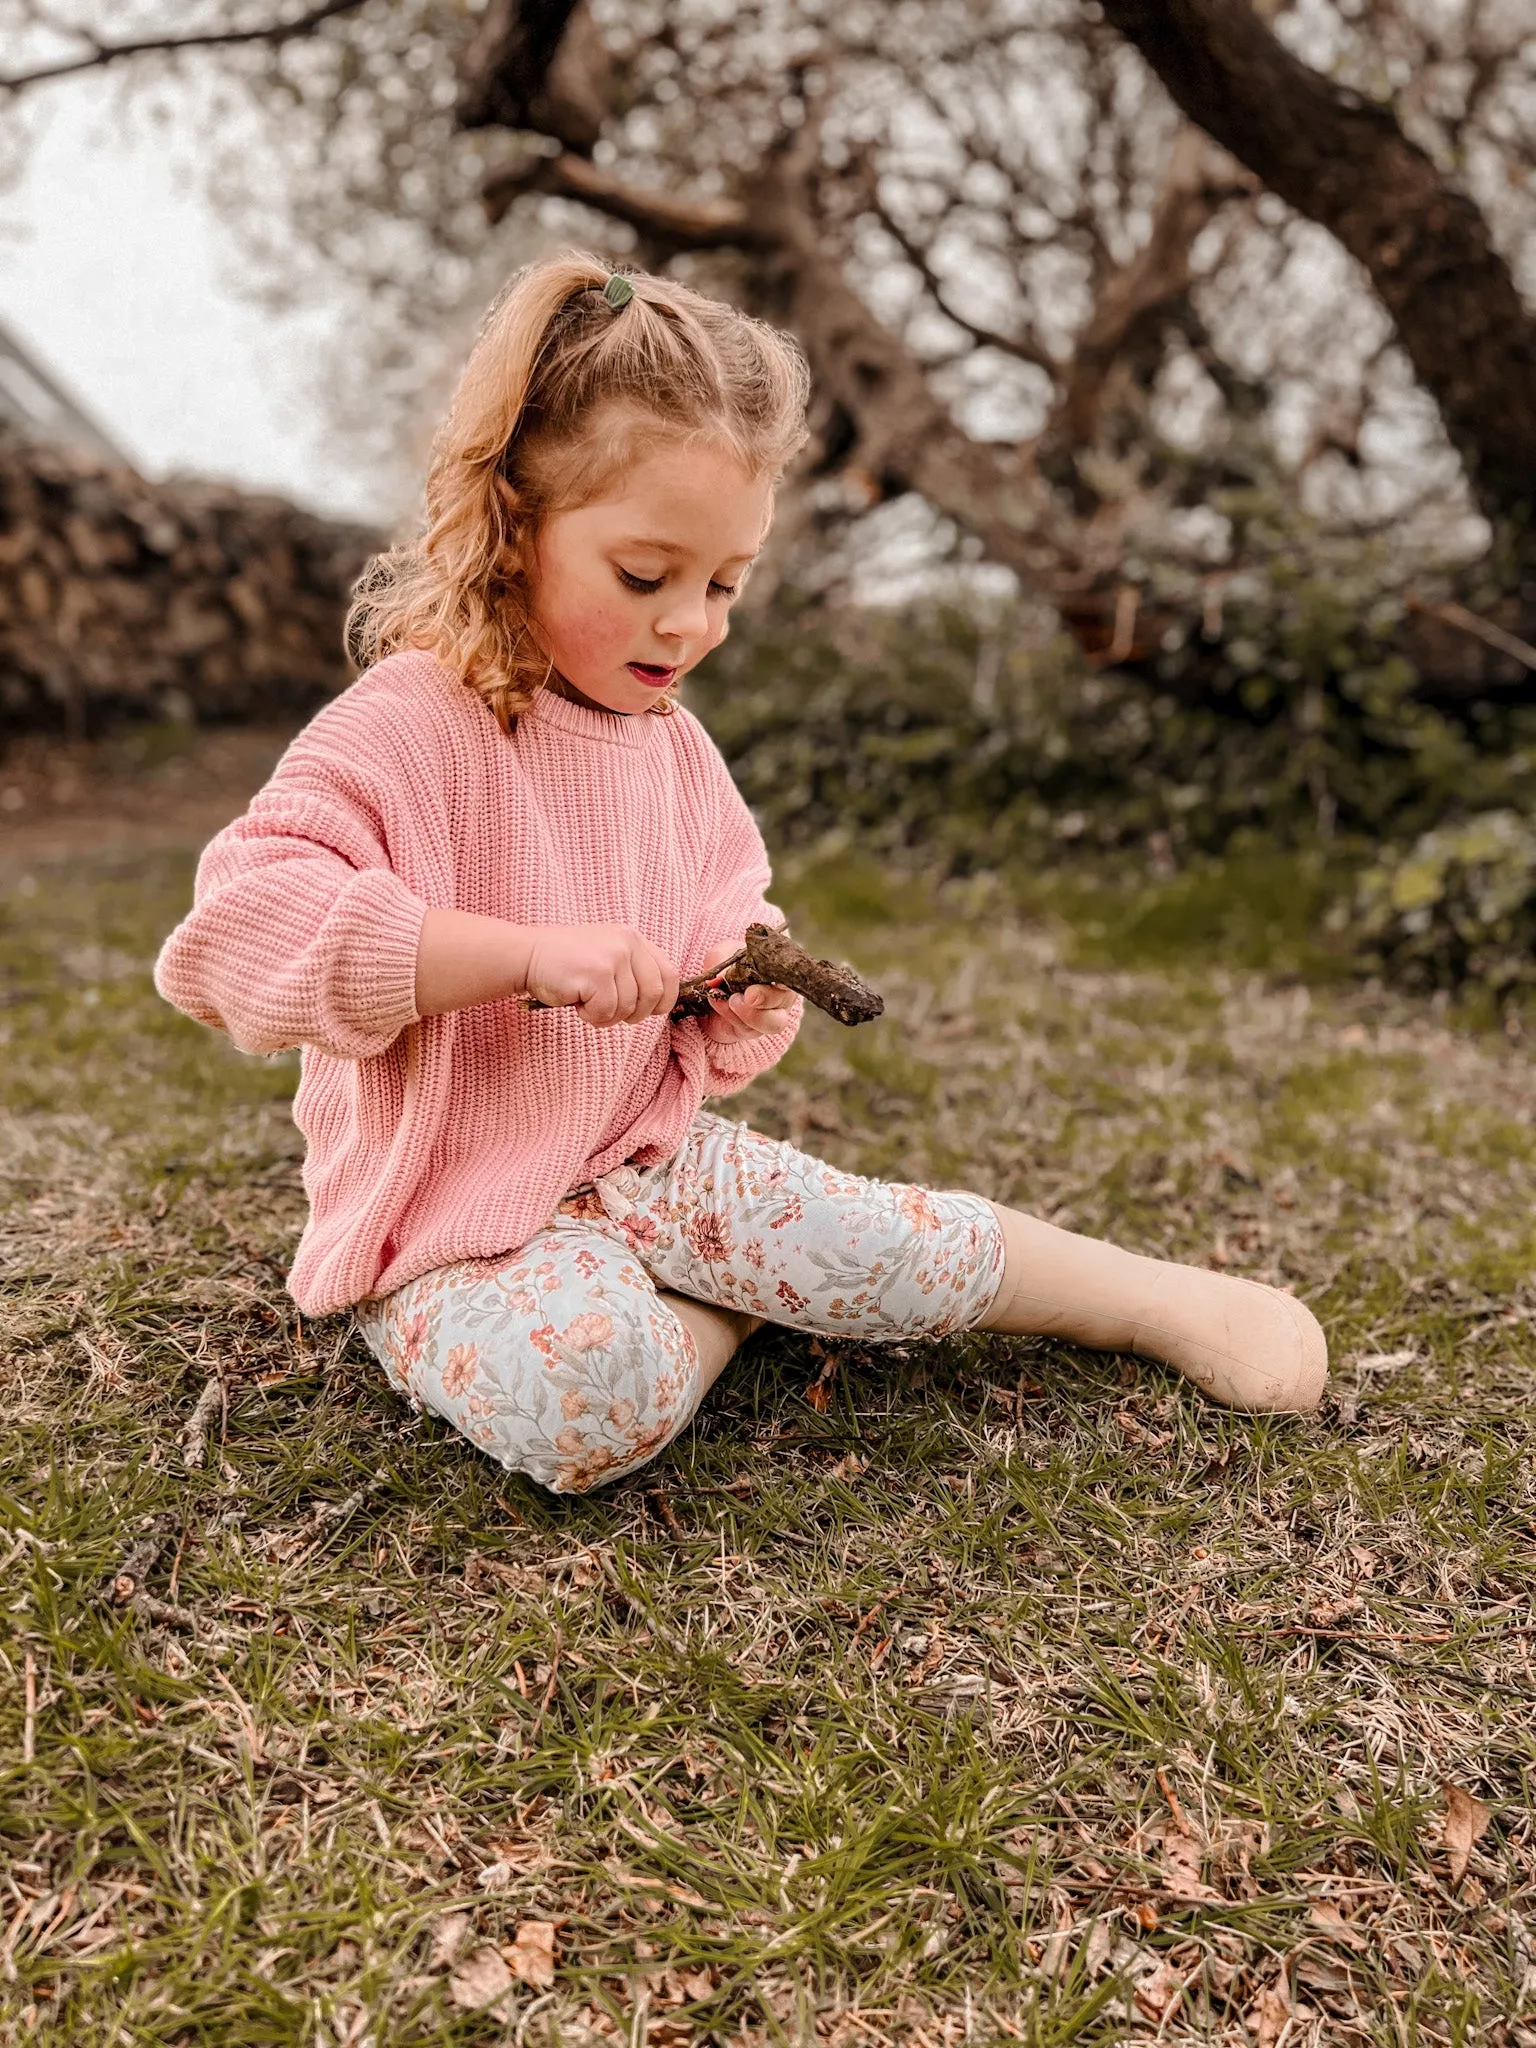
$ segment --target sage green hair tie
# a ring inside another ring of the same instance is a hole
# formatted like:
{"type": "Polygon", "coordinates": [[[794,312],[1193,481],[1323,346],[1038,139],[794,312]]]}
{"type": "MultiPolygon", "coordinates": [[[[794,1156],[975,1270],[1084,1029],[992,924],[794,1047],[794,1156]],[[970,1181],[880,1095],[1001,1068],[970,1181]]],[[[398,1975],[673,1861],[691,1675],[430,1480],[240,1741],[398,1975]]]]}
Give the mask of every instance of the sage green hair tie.
{"type": "Polygon", "coordinates": [[[602,290],[602,295],[616,313],[634,297],[634,288],[628,278],[618,273],[612,273],[608,278],[602,290]]]}

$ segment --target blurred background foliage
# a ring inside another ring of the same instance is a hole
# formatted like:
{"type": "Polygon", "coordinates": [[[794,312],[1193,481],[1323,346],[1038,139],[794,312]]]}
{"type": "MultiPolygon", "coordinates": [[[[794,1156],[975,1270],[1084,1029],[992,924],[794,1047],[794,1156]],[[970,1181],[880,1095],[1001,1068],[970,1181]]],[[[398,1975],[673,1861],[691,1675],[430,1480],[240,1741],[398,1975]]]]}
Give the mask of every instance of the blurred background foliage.
{"type": "MultiPolygon", "coordinates": [[[[773,835],[786,846],[833,834],[964,872],[1088,860],[1163,874],[1264,843],[1314,852],[1333,877],[1330,943],[1367,969],[1516,988],[1536,912],[1525,835],[1536,711],[1536,46],[1522,0],[903,0],[903,4],[686,0],[180,0],[0,0],[10,152],[23,153],[31,112],[89,72],[117,79],[124,113],[190,135],[256,297],[278,309],[321,293],[356,306],[335,359],[317,366],[317,399],[380,475],[379,535],[411,525],[428,438],[487,299],[517,263],[571,240],[683,276],[791,327],[809,356],[817,389],[813,444],[785,490],[775,545],[695,697],[773,835]]],[[[199,544],[197,618],[163,637],[140,599],[133,629],[143,688],[130,708],[79,676],[100,598],[98,642],[140,570],[90,562],[58,489],[30,495],[8,566],[45,577],[12,606],[10,717],[84,725],[133,707],[215,719],[294,688],[241,664],[239,633],[284,604],[278,573],[252,576],[233,541],[199,544]]]]}

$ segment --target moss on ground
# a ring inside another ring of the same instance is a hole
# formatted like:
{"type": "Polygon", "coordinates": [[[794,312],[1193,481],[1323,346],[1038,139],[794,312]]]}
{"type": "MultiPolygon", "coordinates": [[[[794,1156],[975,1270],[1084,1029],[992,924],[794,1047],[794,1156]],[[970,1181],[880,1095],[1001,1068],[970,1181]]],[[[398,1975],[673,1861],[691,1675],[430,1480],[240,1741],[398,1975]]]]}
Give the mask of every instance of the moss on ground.
{"type": "Polygon", "coordinates": [[[976,1188],[1136,1245],[1292,1284],[1329,1322],[1337,1369],[1327,1410],[1311,1421],[1230,1417],[1163,1372],[1046,1344],[977,1340],[880,1352],[761,1334],[678,1446],[630,1483],[562,1505],[499,1470],[388,1394],[345,1319],[301,1322],[280,1286],[301,1209],[289,1060],[248,1061],[155,1001],[146,967],[189,887],[186,857],[42,868],[0,896],[3,1441],[0,1445],[0,2039],[14,2043],[815,2042],[1494,2042],[1536,2041],[1532,1615],[1533,1080],[1521,1046],[1435,1007],[1310,976],[1299,898],[1229,877],[1142,895],[1052,877],[931,887],[846,856],[800,857],[779,891],[804,938],[851,954],[889,996],[888,1021],[855,1036],[814,1018],[784,1066],[739,1102],[744,1114],[853,1168],[976,1188]],[[207,1465],[186,1473],[176,1440],[210,1375],[225,1388],[207,1465]],[[146,1530],[161,1538],[142,1614],[113,1602],[112,1578],[146,1530]],[[1461,1791],[1492,1812],[1459,1877],[1452,1852],[1461,1791]],[[529,1923],[553,1926],[554,1980],[540,1980],[529,1923]]]}

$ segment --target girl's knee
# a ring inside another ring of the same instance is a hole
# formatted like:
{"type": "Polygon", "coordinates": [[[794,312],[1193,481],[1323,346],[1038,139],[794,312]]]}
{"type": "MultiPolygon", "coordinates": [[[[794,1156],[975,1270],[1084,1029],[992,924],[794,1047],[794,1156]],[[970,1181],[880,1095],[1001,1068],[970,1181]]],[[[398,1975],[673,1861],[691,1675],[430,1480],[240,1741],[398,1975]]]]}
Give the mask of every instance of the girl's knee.
{"type": "Polygon", "coordinates": [[[875,1312],[885,1327],[869,1334],[931,1339],[973,1328],[983,1319],[995,1296],[1003,1273],[1003,1238],[994,1210],[984,1199],[964,1192],[934,1192],[918,1186],[890,1186],[886,1241],[878,1250],[884,1270],[875,1312]]]}
{"type": "Polygon", "coordinates": [[[699,1398],[699,1363],[692,1337],[626,1251],[586,1232],[550,1232],[546,1240],[491,1268],[460,1268],[405,1287],[363,1329],[396,1389],[446,1421],[499,1464],[557,1493],[584,1493],[622,1477],[653,1458],[689,1421],[699,1398]]]}
{"type": "Polygon", "coordinates": [[[644,1317],[616,1318],[592,1314],[578,1344],[563,1343],[553,1358],[540,1354],[534,1362],[519,1361],[500,1376],[501,1391],[484,1402],[484,1415],[450,1418],[509,1470],[517,1471],[557,1495],[586,1494],[622,1478],[648,1463],[687,1425],[697,1405],[698,1366],[692,1340],[676,1317],[653,1301],[644,1317]]]}

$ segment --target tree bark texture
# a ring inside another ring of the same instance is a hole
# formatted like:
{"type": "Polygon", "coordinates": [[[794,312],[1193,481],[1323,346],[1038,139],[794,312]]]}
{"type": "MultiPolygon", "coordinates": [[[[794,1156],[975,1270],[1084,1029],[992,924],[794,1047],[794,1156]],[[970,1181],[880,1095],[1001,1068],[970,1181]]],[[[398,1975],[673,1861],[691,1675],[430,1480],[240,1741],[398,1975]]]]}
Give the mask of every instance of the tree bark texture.
{"type": "Polygon", "coordinates": [[[1137,48],[1181,110],[1298,212],[1326,227],[1367,270],[1423,386],[1434,400],[1488,516],[1530,527],[1536,493],[1536,327],[1479,210],[1402,131],[1392,113],[1307,67],[1284,47],[1246,0],[1100,0],[1107,21],[1137,48]]]}
{"type": "Polygon", "coordinates": [[[709,993],[732,995],[755,986],[787,986],[845,1026],[876,1020],[884,1011],[883,999],[849,967],[808,955],[783,929],[756,923],[748,927],[741,952],[706,975],[684,984],[671,1014],[675,1017],[710,1015],[709,993]]]}

